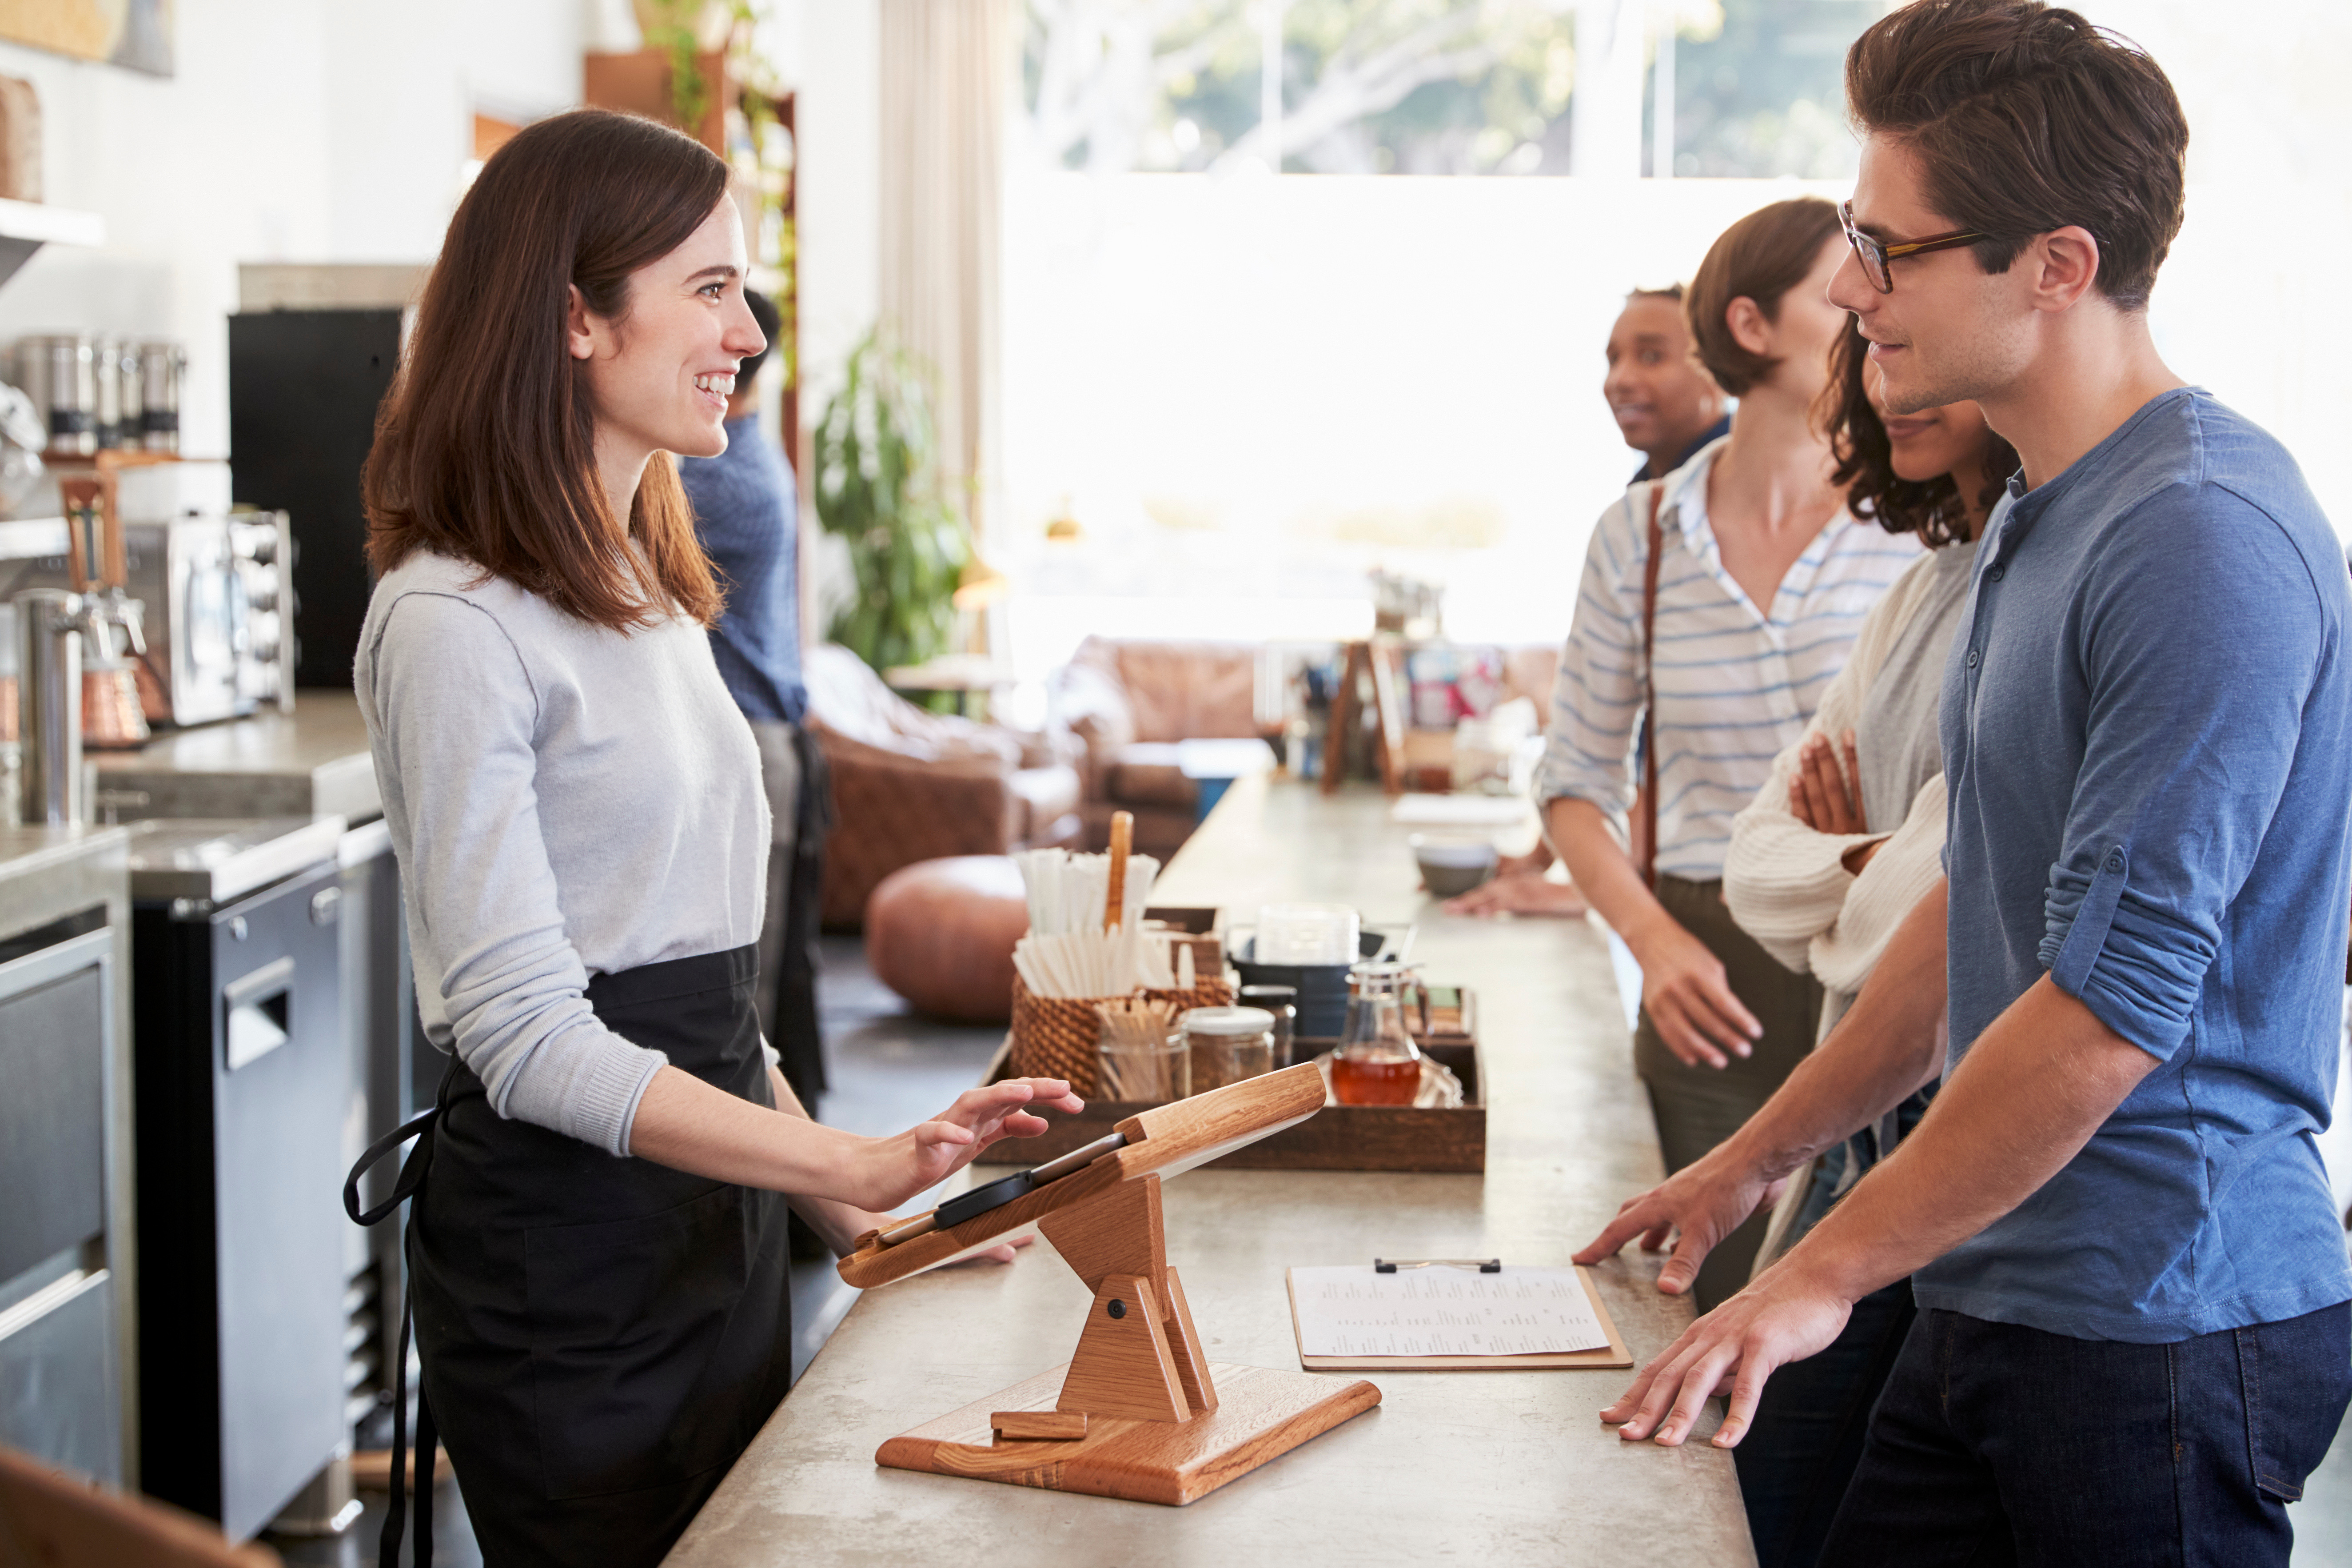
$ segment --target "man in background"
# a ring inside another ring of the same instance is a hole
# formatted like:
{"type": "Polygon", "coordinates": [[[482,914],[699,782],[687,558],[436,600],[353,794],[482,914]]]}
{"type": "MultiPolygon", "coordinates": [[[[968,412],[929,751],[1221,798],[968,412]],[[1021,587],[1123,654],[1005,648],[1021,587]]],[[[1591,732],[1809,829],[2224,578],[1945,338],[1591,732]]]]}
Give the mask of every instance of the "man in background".
{"type": "MultiPolygon", "coordinates": [[[[1660,289],[1633,289],[1611,331],[1605,348],[1607,368],[1601,390],[1626,445],[1645,455],[1631,483],[1660,479],[1730,431],[1725,395],[1696,356],[1683,305],[1683,288],[1677,283],[1660,289]]],[[[1547,877],[1554,856],[1540,841],[1529,856],[1504,858],[1494,879],[1444,904],[1450,913],[1486,915],[1506,913],[1581,917],[1587,905],[1571,884],[1547,877]]]]}
{"type": "Polygon", "coordinates": [[[1683,288],[1677,283],[1660,289],[1637,289],[1630,293],[1607,341],[1603,395],[1626,444],[1646,457],[1631,483],[1659,479],[1684,464],[1706,445],[1730,433],[1725,395],[1695,356],[1683,305],[1683,288]]]}
{"type": "Polygon", "coordinates": [[[769,346],[740,363],[725,423],[728,448],[715,458],[680,458],[679,474],[693,510],[698,539],[722,578],[728,595],[725,612],[710,630],[714,661],[756,739],[773,822],[765,916],[759,940],[761,982],[758,1006],[763,1035],[777,1050],[785,1079],[814,1115],[825,1081],[816,1010],[814,945],[829,795],[821,755],[801,725],[808,703],[801,669],[796,477],[782,449],[758,427],[759,376],[782,328],[774,302],[751,289],[745,299],[769,346]]]}

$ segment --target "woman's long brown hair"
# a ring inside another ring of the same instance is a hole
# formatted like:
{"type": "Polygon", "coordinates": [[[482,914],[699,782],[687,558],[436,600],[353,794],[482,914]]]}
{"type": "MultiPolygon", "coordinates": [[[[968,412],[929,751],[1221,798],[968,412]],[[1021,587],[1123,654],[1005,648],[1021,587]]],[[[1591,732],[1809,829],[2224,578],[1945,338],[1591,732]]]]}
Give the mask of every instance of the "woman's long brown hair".
{"type": "MultiPolygon", "coordinates": [[[[1849,513],[1874,520],[1890,533],[1915,532],[1932,549],[1967,537],[1969,510],[1948,474],[1922,481],[1905,480],[1893,469],[1891,440],[1864,385],[1868,344],[1850,315],[1845,331],[1832,351],[1830,380],[1815,407],[1815,416],[1826,430],[1836,464],[1832,482],[1847,488],[1849,513]]],[[[2017,452],[2005,438],[1989,429],[1981,460],[1984,483],[1976,503],[1986,510],[1996,503],[2020,463],[2017,452]]]]}
{"type": "Polygon", "coordinates": [[[658,452],[646,468],[626,524],[614,517],[594,463],[594,415],[579,364],[566,351],[569,288],[577,286],[589,310],[614,321],[625,319],[631,272],[677,247],[707,219],[728,188],[727,164],[694,140],[648,120],[583,109],[530,125],[489,157],[456,214],[420,302],[407,352],[382,409],[363,476],[370,565],[381,575],[421,548],[455,557],[536,594],[579,619],[627,633],[681,612],[708,626],[722,603],[670,458],[658,452]]]}

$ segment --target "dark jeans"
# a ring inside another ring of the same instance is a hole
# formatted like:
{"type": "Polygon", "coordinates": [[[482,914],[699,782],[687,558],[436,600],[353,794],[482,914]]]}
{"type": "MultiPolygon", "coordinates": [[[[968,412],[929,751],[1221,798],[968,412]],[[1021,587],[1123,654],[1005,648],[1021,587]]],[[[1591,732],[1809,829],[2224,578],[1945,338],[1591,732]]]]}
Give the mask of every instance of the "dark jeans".
{"type": "Polygon", "coordinates": [[[2300,1317],[2160,1345],[2082,1340],[1937,1310],[1920,1313],[1874,1412],[1864,1453],[1821,1558],[1825,1565],[2287,1565],[2294,1534],[2285,1510],[2327,1450],[2352,1395],[2352,1306],[2340,1304],[2300,1317]]]}
{"type": "Polygon", "coordinates": [[[1833,1344],[1816,1355],[1777,1370],[1766,1384],[1750,1431],[1735,1452],[1738,1479],[1759,1568],[1812,1568],[1863,1453],[1874,1405],[1901,1352],[1916,1312],[1907,1278],[1855,1302],[1847,1324],[1833,1344]]]}

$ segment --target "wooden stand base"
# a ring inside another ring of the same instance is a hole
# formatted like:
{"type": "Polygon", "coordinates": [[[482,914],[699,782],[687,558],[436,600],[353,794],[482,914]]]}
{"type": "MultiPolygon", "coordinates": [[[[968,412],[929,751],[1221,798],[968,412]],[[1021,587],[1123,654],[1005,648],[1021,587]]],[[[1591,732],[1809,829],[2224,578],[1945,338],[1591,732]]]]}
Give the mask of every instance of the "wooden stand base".
{"type": "Polygon", "coordinates": [[[1066,1363],[888,1440],[877,1452],[877,1462],[885,1467],[1175,1506],[1185,1505],[1381,1403],[1380,1390],[1369,1382],[1249,1366],[1212,1363],[1218,1405],[1181,1423],[1093,1416],[1083,1437],[1070,1440],[993,1441],[1005,1413],[1054,1410],[1070,1370],[1066,1363]]]}

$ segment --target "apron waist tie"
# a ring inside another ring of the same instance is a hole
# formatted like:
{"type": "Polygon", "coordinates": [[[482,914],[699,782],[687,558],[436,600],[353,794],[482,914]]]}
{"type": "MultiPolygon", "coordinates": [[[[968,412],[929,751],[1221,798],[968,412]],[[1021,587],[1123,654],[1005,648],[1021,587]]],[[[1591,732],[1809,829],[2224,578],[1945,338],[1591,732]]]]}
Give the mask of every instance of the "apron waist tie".
{"type": "MultiPolygon", "coordinates": [[[[437,1104],[371,1144],[348,1173],[343,1191],[344,1208],[354,1224],[372,1228],[422,1190],[431,1164],[434,1127],[444,1107],[437,1104]],[[372,1167],[413,1138],[416,1143],[402,1165],[391,1194],[379,1205],[362,1209],[358,1184],[372,1167]]],[[[405,1531],[408,1489],[407,1394],[414,1293],[404,1246],[403,1290],[393,1389],[394,1416],[388,1510],[379,1541],[379,1568],[399,1568],[399,1549],[405,1531]]],[[[432,1500],[437,1434],[427,1398],[418,1390],[415,1504],[417,1532],[413,1557],[414,1568],[431,1568],[433,1557],[432,1500]]],[[[454,1053],[436,1100],[445,1099],[456,1060],[454,1053]]]]}

